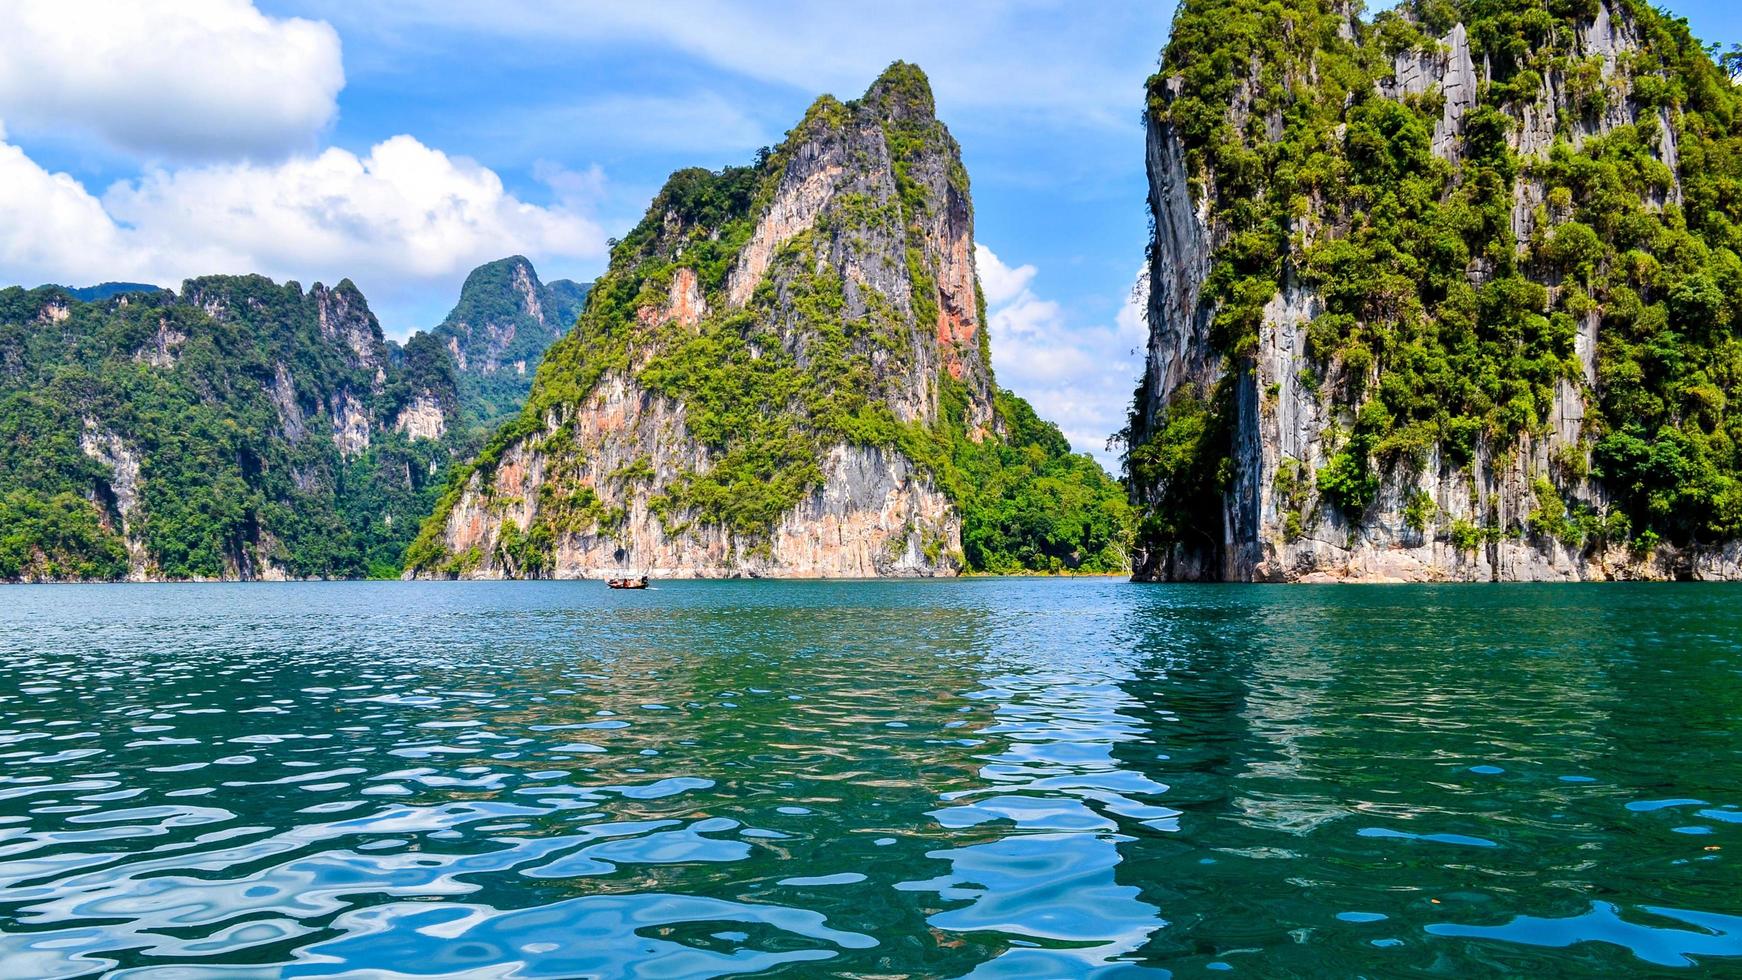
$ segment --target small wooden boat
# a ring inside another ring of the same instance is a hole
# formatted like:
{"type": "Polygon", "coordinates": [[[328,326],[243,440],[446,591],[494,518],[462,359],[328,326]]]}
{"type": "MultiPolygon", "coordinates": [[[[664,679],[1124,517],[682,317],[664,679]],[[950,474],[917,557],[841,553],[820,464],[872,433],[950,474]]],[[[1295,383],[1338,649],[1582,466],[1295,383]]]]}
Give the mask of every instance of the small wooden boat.
{"type": "Polygon", "coordinates": [[[646,574],[638,578],[613,578],[607,581],[610,589],[645,589],[649,587],[649,578],[646,574]]]}

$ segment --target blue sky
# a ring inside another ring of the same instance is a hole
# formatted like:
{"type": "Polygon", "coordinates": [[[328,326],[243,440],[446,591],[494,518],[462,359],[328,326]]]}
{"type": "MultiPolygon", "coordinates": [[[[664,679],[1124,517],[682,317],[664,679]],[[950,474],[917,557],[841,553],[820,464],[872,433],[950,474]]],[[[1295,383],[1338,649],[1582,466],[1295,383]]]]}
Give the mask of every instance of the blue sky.
{"type": "MultiPolygon", "coordinates": [[[[1142,260],[1146,230],[1141,120],[1143,81],[1154,69],[1173,8],[1168,2],[956,1],[887,0],[876,5],[693,0],[437,2],[433,0],[15,0],[27,44],[9,43],[0,68],[0,228],[0,283],[139,278],[173,285],[191,273],[256,271],[305,282],[354,277],[394,337],[439,321],[471,265],[516,250],[530,255],[544,277],[592,278],[604,268],[604,239],[627,231],[670,170],[743,162],[782,134],[819,92],[854,98],[890,60],[914,60],[932,77],[940,114],[961,143],[974,188],[983,277],[998,315],[993,339],[1000,378],[1062,424],[1079,448],[1095,450],[1119,421],[1138,369],[1132,288],[1142,260]]],[[[1730,0],[1681,0],[1670,5],[1706,40],[1742,40],[1742,10],[1730,0]]]]}

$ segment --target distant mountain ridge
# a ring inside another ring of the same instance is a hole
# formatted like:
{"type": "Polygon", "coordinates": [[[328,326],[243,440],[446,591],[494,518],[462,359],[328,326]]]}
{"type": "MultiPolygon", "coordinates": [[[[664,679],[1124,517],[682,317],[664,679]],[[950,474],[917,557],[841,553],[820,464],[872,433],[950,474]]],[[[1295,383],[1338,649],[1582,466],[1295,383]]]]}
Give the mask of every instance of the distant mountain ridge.
{"type": "Polygon", "coordinates": [[[85,302],[97,302],[109,299],[115,296],[135,292],[168,292],[164,288],[154,284],[112,281],[84,287],[56,287],[52,285],[43,288],[61,288],[69,297],[85,302]]]}
{"type": "Polygon", "coordinates": [[[137,580],[327,578],[397,575],[406,546],[455,465],[475,453],[484,430],[461,422],[518,406],[508,365],[525,360],[527,378],[584,288],[565,281],[541,285],[529,262],[517,256],[475,270],[456,310],[475,331],[419,331],[402,344],[386,340],[363,296],[348,279],[333,287],[279,284],[260,276],[214,276],[187,280],[179,292],[115,282],[77,290],[54,286],[0,289],[0,580],[137,580]]]}
{"type": "Polygon", "coordinates": [[[387,575],[395,571],[407,537],[457,454],[451,434],[459,406],[450,364],[433,340],[390,348],[360,292],[348,281],[307,289],[257,276],[216,276],[187,280],[179,292],[126,293],[100,302],[83,303],[57,287],[0,290],[0,579],[261,579],[387,575]]]}

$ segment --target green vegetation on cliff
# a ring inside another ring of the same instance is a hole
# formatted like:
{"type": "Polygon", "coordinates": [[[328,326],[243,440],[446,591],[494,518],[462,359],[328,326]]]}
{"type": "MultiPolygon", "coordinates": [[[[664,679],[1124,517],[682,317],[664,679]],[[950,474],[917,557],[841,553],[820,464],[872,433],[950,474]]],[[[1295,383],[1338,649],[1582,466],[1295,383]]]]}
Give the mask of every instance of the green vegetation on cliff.
{"type": "MultiPolygon", "coordinates": [[[[1502,460],[1523,437],[1547,434],[1559,385],[1573,384],[1588,405],[1579,447],[1557,462],[1564,482],[1593,475],[1617,506],[1612,516],[1565,513],[1567,538],[1708,541],[1742,535],[1742,92],[1691,36],[1686,24],[1635,0],[1515,0],[1412,0],[1366,24],[1338,0],[1185,0],[1150,94],[1151,126],[1170,126],[1183,147],[1194,198],[1205,202],[1219,235],[1204,296],[1214,305],[1211,340],[1228,369],[1217,389],[1185,393],[1155,418],[1144,418],[1151,392],[1139,390],[1128,463],[1133,485],[1150,489],[1142,535],[1152,548],[1220,532],[1219,499],[1229,482],[1232,384],[1250,365],[1268,303],[1289,288],[1310,290],[1324,305],[1309,326],[1302,382],[1327,391],[1343,411],[1329,464],[1301,477],[1328,501],[1356,518],[1372,504],[1384,472],[1422,467],[1434,448],[1452,465],[1469,466],[1482,450],[1502,460]],[[1480,86],[1452,161],[1433,152],[1446,93],[1386,97],[1396,55],[1439,52],[1439,37],[1461,22],[1466,28],[1480,86]],[[1619,54],[1612,72],[1574,41],[1600,12],[1631,23],[1640,44],[1619,54]],[[1541,154],[1517,153],[1514,138],[1551,100],[1561,107],[1541,154]],[[1597,320],[1595,365],[1583,364],[1574,346],[1582,323],[1597,320]]],[[[1550,484],[1549,514],[1569,510],[1550,484]]]]}
{"type": "Polygon", "coordinates": [[[187,282],[180,296],[162,291],[81,303],[57,288],[0,290],[0,579],[114,579],[130,571],[123,529],[141,551],[139,574],[163,578],[256,577],[275,570],[292,577],[396,575],[404,548],[441,485],[452,455],[446,443],[408,437],[392,428],[397,410],[417,396],[438,398],[453,412],[453,379],[445,361],[416,345],[394,358],[351,283],[309,292],[258,277],[211,277],[187,282]],[[335,415],[354,419],[352,431],[367,431],[368,444],[342,454],[335,440],[335,415]]]}
{"type": "MultiPolygon", "coordinates": [[[[947,485],[963,511],[963,549],[970,569],[1008,575],[1028,570],[1049,571],[1117,572],[1127,569],[1133,519],[1125,488],[1108,476],[1090,456],[1074,453],[1058,426],[1039,418],[1027,402],[1007,391],[998,392],[995,409],[1005,428],[1004,436],[980,441],[955,437],[949,465],[938,468],[955,482],[947,485]]],[[[950,433],[964,433],[966,428],[951,426],[950,433]]]]}
{"type": "Polygon", "coordinates": [[[361,294],[346,280],[329,291],[250,276],[190,279],[180,293],[118,282],[75,291],[52,287],[0,290],[0,580],[259,577],[395,577],[406,550],[457,462],[472,456],[488,432],[482,424],[518,412],[542,351],[572,323],[587,288],[564,280],[542,284],[528,261],[516,255],[473,270],[448,321],[399,345],[385,341],[361,294]]]}
{"type": "Polygon", "coordinates": [[[463,422],[492,428],[518,413],[528,397],[537,366],[547,348],[574,325],[590,285],[562,279],[543,284],[527,258],[513,256],[481,265],[468,275],[454,309],[429,333],[454,355],[463,422]]]}
{"type": "Polygon", "coordinates": [[[36,580],[112,580],[124,577],[128,570],[126,548],[119,536],[103,526],[100,512],[84,497],[65,491],[48,496],[16,488],[0,497],[0,581],[28,578],[36,580]]]}
{"type": "MultiPolygon", "coordinates": [[[[935,118],[929,83],[913,65],[896,64],[856,103],[821,97],[780,147],[763,152],[755,165],[712,172],[694,168],[673,174],[636,227],[614,245],[609,270],[594,284],[574,331],[550,347],[522,415],[499,430],[470,470],[459,472],[407,559],[418,568],[457,570],[468,558],[447,554],[444,538],[448,517],[475,473],[490,480],[504,455],[591,398],[603,378],[624,377],[646,392],[682,405],[684,432],[664,435],[703,446],[708,464],[663,478],[649,504],[673,536],[697,523],[729,529],[740,543],[765,540],[780,520],[823,484],[825,455],[838,444],[897,451],[920,466],[961,512],[966,567],[991,571],[1123,568],[1131,516],[1122,489],[1089,458],[1072,454],[1062,435],[1017,397],[991,387],[982,310],[971,310],[976,336],[965,347],[939,333],[949,317],[939,293],[935,228],[969,218],[967,178],[954,140],[935,118]],[[801,151],[843,146],[851,168],[870,168],[886,152],[894,188],[861,174],[827,202],[811,226],[779,241],[747,296],[732,297],[732,275],[801,151]],[[852,256],[853,278],[843,274],[843,255],[852,256]]],[[[504,566],[545,569],[559,535],[601,530],[614,516],[577,497],[572,506],[541,506],[527,531],[516,530],[504,566]]],[[[565,424],[542,438],[557,467],[570,434],[565,424]]]]}

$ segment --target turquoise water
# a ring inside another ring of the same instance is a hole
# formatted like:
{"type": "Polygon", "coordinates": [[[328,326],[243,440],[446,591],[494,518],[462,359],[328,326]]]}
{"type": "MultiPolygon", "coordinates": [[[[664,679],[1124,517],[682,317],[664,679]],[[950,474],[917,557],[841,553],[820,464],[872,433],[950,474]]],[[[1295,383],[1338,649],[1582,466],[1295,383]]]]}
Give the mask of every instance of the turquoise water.
{"type": "Polygon", "coordinates": [[[115,976],[1101,976],[1655,973],[1742,966],[1742,591],[1704,585],[1569,587],[1143,587],[1104,579],[887,583],[662,583],[646,593],[611,592],[596,583],[13,587],[0,591],[0,973],[8,977],[115,976]]]}

